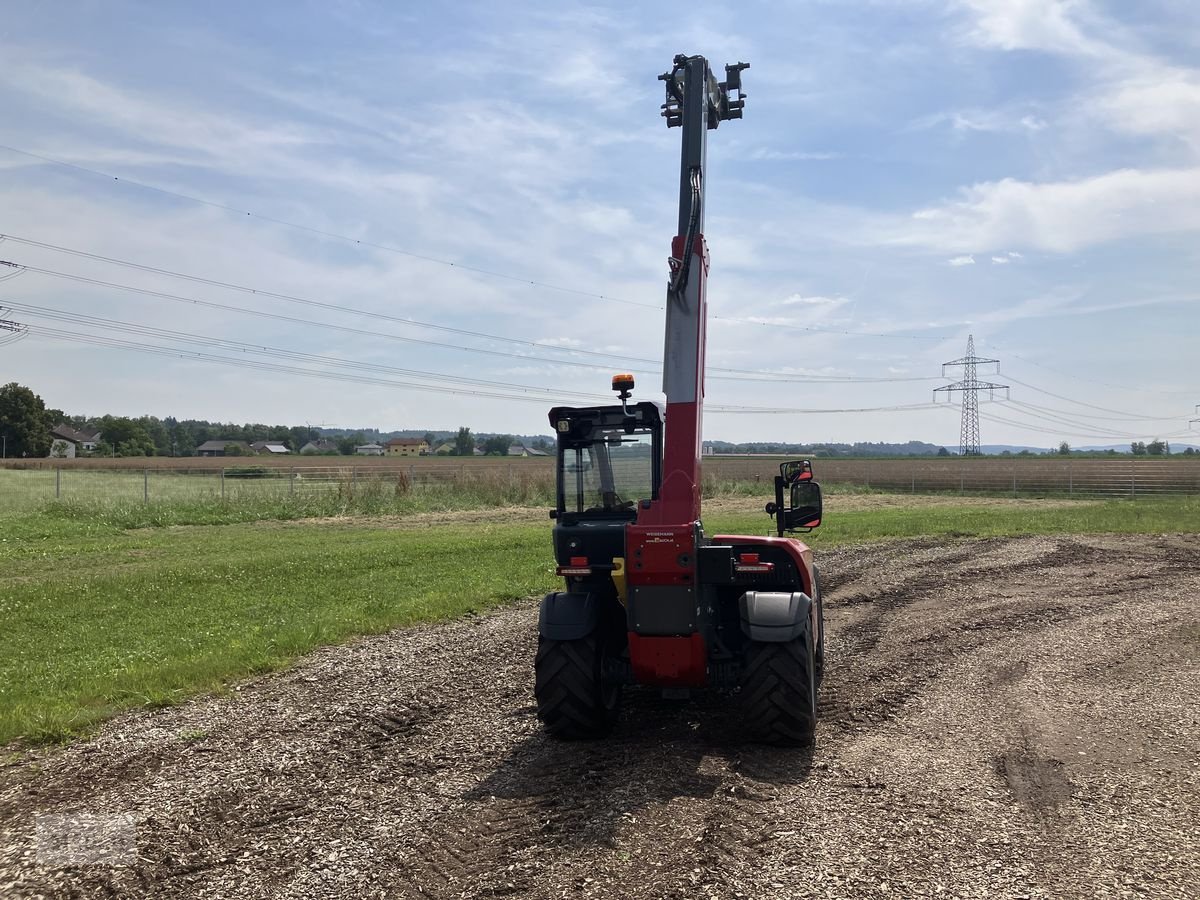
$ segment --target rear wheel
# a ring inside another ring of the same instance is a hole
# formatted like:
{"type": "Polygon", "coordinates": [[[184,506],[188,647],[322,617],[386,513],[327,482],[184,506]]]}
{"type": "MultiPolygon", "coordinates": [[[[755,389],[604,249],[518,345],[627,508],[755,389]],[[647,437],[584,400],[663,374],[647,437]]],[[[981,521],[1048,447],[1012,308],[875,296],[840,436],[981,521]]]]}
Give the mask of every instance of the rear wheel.
{"type": "Polygon", "coordinates": [[[535,666],[535,694],[539,717],[548,733],[556,737],[569,740],[601,737],[609,732],[616,720],[621,691],[620,684],[606,684],[602,676],[604,643],[595,633],[578,640],[556,641],[540,637],[535,666]]]}
{"type": "Polygon", "coordinates": [[[807,746],[813,742],[816,718],[815,685],[816,673],[811,629],[807,628],[801,636],[789,642],[747,642],[743,662],[740,691],[746,726],[752,739],[773,744],[791,746],[807,746]]]}

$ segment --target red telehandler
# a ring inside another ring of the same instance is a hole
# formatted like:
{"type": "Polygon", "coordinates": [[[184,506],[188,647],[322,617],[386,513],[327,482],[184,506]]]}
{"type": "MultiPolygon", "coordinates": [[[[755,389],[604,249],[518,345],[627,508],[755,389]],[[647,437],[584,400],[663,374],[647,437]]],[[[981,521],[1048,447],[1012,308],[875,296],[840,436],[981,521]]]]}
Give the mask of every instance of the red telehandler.
{"type": "Polygon", "coordinates": [[[748,64],[726,65],[726,81],[718,83],[704,57],[679,55],[666,75],[666,101],[661,109],[669,127],[682,128],[679,231],[673,242],[666,316],[663,388],[667,405],[631,401],[632,375],[613,377],[620,404],[583,408],[554,407],[548,416],[557,438],[557,506],[551,512],[557,572],[566,579],[566,590],[546,595],[540,609],[535,691],[539,716],[549,734],[568,739],[599,737],[612,730],[624,684],[655,686],[677,693],[704,686],[738,690],[749,736],[770,743],[804,745],[813,742],[817,688],[824,662],[823,621],[819,580],[809,547],[784,533],[817,527],[821,517],[821,494],[808,460],[785,462],[775,480],[775,499],[765,507],[775,518],[777,537],[706,535],[701,520],[700,463],[708,256],[703,230],[707,130],[742,116],[741,74],[748,64]]]}

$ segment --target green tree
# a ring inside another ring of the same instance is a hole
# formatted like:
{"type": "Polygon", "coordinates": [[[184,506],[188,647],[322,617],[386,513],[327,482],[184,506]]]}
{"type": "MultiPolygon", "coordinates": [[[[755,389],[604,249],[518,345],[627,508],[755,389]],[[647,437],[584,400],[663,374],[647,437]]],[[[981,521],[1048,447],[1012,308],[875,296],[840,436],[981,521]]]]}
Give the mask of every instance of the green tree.
{"type": "Polygon", "coordinates": [[[507,455],[509,447],[513,444],[513,437],[510,435],[495,435],[486,439],[484,443],[483,448],[485,455],[507,455]]]}
{"type": "Polygon", "coordinates": [[[302,447],[308,443],[319,439],[319,433],[307,426],[297,426],[290,428],[287,440],[291,450],[294,452],[299,453],[302,447]]]}
{"type": "Polygon", "coordinates": [[[339,453],[346,455],[353,455],[355,452],[355,447],[366,443],[364,436],[361,432],[355,432],[354,434],[341,436],[336,441],[339,453]]]}
{"type": "Polygon", "coordinates": [[[1146,454],[1156,456],[1169,455],[1169,445],[1165,442],[1161,440],[1155,440],[1146,445],[1146,454]]]}
{"type": "Polygon", "coordinates": [[[1134,455],[1146,455],[1147,451],[1147,445],[1143,442],[1138,441],[1131,443],[1131,453],[1134,455]]]}
{"type": "Polygon", "coordinates": [[[47,412],[43,400],[29,388],[14,382],[0,387],[0,449],[5,457],[46,457],[52,441],[48,430],[57,423],[47,423],[47,412]]]}
{"type": "Polygon", "coordinates": [[[455,438],[454,456],[473,456],[474,453],[475,441],[470,429],[466,427],[460,427],[455,438]]]}
{"type": "Polygon", "coordinates": [[[951,455],[945,446],[939,448],[936,455],[940,457],[947,457],[951,455]]]}
{"type": "Polygon", "coordinates": [[[1071,450],[1069,443],[1065,441],[1062,441],[1059,446],[1057,453],[1061,455],[1070,456],[1071,450]]]}
{"type": "Polygon", "coordinates": [[[142,456],[155,455],[155,444],[141,421],[128,418],[106,415],[97,422],[97,426],[101,433],[104,443],[115,449],[117,455],[142,456]]]}

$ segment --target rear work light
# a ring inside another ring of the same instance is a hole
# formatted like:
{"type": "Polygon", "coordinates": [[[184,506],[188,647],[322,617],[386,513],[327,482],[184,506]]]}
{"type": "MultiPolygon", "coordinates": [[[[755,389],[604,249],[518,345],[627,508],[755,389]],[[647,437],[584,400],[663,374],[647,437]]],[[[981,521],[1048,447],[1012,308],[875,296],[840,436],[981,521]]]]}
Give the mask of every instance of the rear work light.
{"type": "Polygon", "coordinates": [[[586,556],[571,556],[567,566],[556,566],[556,572],[558,576],[577,575],[590,575],[593,571],[586,556]]]}
{"type": "Polygon", "coordinates": [[[734,567],[736,572],[741,573],[768,573],[773,571],[775,567],[773,563],[761,561],[758,553],[743,553],[739,555],[734,567]]]}

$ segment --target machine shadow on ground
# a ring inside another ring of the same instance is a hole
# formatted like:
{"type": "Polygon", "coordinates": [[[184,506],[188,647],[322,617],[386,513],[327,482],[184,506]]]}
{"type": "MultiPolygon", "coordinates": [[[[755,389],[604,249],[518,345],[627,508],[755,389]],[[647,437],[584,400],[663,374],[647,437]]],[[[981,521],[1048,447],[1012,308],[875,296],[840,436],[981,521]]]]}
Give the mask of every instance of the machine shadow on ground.
{"type": "MultiPolygon", "coordinates": [[[[559,741],[538,730],[514,746],[480,784],[462,796],[473,803],[496,801],[537,810],[559,843],[613,845],[617,829],[652,808],[657,816],[674,800],[685,797],[710,802],[722,792],[738,791],[769,792],[771,784],[798,784],[809,778],[813,760],[813,749],[775,747],[743,741],[737,697],[706,690],[685,701],[665,700],[655,691],[637,688],[626,691],[621,718],[609,738],[590,741],[559,741]]],[[[514,710],[512,715],[534,717],[533,706],[514,710]]]]}

